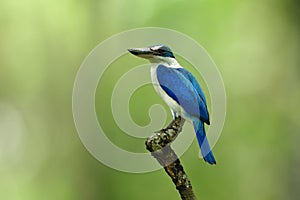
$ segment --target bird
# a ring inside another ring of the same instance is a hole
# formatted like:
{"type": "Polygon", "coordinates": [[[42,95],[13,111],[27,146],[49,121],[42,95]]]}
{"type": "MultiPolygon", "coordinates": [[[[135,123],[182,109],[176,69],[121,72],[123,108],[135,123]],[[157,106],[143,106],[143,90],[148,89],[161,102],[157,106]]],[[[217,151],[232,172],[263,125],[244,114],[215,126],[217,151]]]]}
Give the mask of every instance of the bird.
{"type": "Polygon", "coordinates": [[[151,79],[155,90],[158,94],[165,102],[169,107],[174,118],[178,117],[182,117],[186,120],[192,123],[194,128],[202,156],[206,162],[212,165],[217,164],[206,136],[205,128],[205,124],[210,125],[209,112],[208,112],[206,99],[203,90],[193,74],[181,66],[177,61],[171,49],[167,46],[162,44],[154,45],[144,48],[129,48],[128,51],[134,55],[148,60],[151,64],[151,79]]]}

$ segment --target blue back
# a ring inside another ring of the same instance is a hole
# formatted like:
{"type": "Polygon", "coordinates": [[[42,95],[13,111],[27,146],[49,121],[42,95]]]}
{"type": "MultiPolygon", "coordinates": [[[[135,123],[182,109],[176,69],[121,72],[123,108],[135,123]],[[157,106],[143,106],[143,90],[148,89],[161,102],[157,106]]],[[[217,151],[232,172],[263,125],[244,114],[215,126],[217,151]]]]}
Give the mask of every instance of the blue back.
{"type": "Polygon", "coordinates": [[[207,109],[206,100],[203,92],[200,86],[195,78],[191,73],[186,70],[182,68],[170,68],[163,65],[159,65],[156,72],[158,81],[163,90],[175,101],[190,115],[199,118],[200,120],[209,124],[209,114],[207,109]]]}

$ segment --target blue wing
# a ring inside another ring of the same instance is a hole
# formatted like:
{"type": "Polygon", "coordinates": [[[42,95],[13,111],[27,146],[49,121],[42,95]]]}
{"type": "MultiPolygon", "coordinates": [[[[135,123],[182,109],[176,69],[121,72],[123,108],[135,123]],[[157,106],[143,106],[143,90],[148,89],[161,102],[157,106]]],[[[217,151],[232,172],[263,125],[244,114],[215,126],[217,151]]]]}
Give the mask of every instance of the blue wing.
{"type": "Polygon", "coordinates": [[[163,90],[183,108],[188,114],[198,118],[202,121],[209,124],[209,114],[207,109],[206,100],[203,92],[200,86],[197,81],[191,73],[186,70],[182,68],[170,68],[163,65],[159,65],[156,70],[157,76],[158,81],[163,90]]]}
{"type": "Polygon", "coordinates": [[[204,103],[206,104],[206,99],[204,94],[199,84],[195,78],[190,72],[183,68],[177,68],[176,70],[181,72],[186,78],[190,80],[193,86],[204,103]]]}

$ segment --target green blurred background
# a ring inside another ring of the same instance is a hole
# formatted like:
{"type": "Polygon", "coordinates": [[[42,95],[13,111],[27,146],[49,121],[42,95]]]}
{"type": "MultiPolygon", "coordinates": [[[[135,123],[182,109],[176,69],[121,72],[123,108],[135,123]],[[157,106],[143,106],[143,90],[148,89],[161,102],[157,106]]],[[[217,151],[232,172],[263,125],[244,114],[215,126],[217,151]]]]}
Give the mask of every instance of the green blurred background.
{"type": "MultiPolygon", "coordinates": [[[[189,35],[205,47],[218,66],[225,84],[227,95],[227,116],[224,129],[220,138],[214,149],[218,162],[217,166],[212,167],[197,159],[198,147],[195,141],[191,147],[182,157],[182,161],[199,199],[263,200],[300,199],[300,154],[298,149],[299,141],[300,118],[298,105],[300,101],[300,64],[299,51],[300,47],[299,2],[295,0],[241,0],[159,1],[155,0],[135,1],[108,0],[102,1],[93,1],[49,0],[43,1],[31,0],[25,1],[5,0],[0,2],[0,174],[0,199],[15,200],[56,199],[60,200],[103,199],[179,199],[177,192],[163,170],[144,174],[130,174],[116,171],[105,166],[92,157],[81,143],[74,126],[72,115],[72,87],[79,66],[90,51],[99,43],[114,34],[133,28],[149,26],[156,26],[174,29],[189,35]]],[[[136,93],[130,107],[133,118],[141,125],[148,123],[147,110],[152,103],[161,102],[151,87],[145,87],[136,93]],[[147,104],[146,109],[139,101],[147,104]]],[[[108,114],[107,120],[104,124],[111,133],[110,137],[123,147],[133,151],[132,144],[143,146],[144,140],[120,140],[112,134],[123,135],[108,114]]],[[[112,67],[110,80],[104,89],[108,92],[112,89],[114,81],[125,72],[112,67]]],[[[129,63],[146,63],[126,54],[122,59],[129,63]]],[[[99,104],[96,108],[100,119],[104,112],[99,104]]]]}

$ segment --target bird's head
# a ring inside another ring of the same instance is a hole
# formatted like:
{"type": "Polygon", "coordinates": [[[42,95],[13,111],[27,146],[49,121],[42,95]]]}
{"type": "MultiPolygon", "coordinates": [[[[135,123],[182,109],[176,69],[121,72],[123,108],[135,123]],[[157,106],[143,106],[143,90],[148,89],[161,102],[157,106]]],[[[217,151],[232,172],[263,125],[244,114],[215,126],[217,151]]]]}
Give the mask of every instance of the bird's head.
{"type": "Polygon", "coordinates": [[[175,60],[175,55],[174,57],[173,53],[169,47],[165,45],[154,45],[144,48],[134,48],[128,49],[129,52],[136,56],[147,59],[151,62],[155,63],[164,62],[170,63],[171,61],[175,60]]]}

